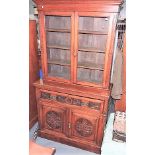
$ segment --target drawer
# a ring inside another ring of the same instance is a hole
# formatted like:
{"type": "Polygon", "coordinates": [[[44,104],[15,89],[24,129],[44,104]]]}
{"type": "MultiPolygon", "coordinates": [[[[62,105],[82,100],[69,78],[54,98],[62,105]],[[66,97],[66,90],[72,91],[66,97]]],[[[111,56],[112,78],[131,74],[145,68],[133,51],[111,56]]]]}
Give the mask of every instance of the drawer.
{"type": "Polygon", "coordinates": [[[77,96],[71,95],[55,92],[48,91],[42,90],[40,90],[38,94],[39,95],[38,99],[40,100],[44,100],[50,102],[54,101],[55,102],[65,105],[69,105],[71,106],[78,107],[91,110],[100,111],[102,114],[104,107],[105,101],[103,100],[104,101],[93,99],[77,96]]]}

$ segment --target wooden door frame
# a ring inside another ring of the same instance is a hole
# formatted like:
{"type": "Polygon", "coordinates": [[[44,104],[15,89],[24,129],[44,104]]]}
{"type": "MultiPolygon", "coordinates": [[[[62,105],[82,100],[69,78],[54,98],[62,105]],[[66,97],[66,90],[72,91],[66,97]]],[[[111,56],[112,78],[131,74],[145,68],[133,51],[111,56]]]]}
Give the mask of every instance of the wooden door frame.
{"type": "Polygon", "coordinates": [[[74,63],[73,59],[74,43],[74,12],[62,12],[50,11],[46,12],[42,11],[39,11],[39,20],[40,26],[39,24],[40,28],[40,38],[41,54],[41,59],[43,75],[43,80],[48,81],[55,81],[60,82],[73,83],[73,75],[74,77],[73,73],[74,67],[73,69],[74,63]],[[52,77],[48,77],[47,66],[47,56],[46,39],[46,34],[45,30],[46,32],[45,25],[45,16],[47,15],[51,15],[66,16],[70,16],[71,18],[71,31],[70,35],[71,33],[70,43],[71,41],[70,46],[71,46],[70,51],[71,66],[70,67],[70,80],[64,79],[65,78],[52,77]]]}
{"type": "Polygon", "coordinates": [[[75,12],[75,41],[74,39],[75,47],[76,58],[75,56],[74,61],[74,83],[88,86],[101,87],[105,88],[109,88],[110,74],[112,62],[113,49],[115,33],[116,17],[116,13],[112,13],[98,12],[75,12]],[[103,83],[101,84],[95,84],[88,82],[80,82],[82,81],[77,82],[77,71],[78,53],[78,17],[80,16],[87,16],[104,17],[108,17],[110,18],[109,23],[108,35],[107,40],[106,48],[105,53],[105,63],[103,75],[103,83]]]}

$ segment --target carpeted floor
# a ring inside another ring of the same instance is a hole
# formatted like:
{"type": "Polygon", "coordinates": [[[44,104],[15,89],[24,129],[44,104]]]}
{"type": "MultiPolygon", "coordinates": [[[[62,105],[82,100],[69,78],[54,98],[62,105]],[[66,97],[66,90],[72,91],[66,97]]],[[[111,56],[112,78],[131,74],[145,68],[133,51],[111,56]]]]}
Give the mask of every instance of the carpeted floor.
{"type": "MultiPolygon", "coordinates": [[[[102,146],[102,155],[125,155],[126,153],[126,143],[122,143],[116,142],[112,140],[113,123],[114,117],[114,113],[111,113],[106,127],[105,134],[102,146]]],[[[73,147],[59,143],[49,140],[39,137],[37,137],[36,142],[37,143],[43,146],[51,147],[55,147],[56,149],[56,154],[54,155],[97,155],[97,154],[87,151],[73,147]]],[[[30,131],[30,132],[29,136],[31,140],[33,136],[33,134],[37,126],[37,122],[30,131]]]]}

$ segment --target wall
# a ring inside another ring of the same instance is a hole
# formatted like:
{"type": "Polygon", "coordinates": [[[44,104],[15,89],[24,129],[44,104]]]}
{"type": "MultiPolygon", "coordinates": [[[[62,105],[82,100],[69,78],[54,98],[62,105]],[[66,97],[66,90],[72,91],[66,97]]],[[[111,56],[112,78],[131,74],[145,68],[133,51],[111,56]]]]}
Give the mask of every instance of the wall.
{"type": "Polygon", "coordinates": [[[36,19],[36,17],[34,15],[34,9],[35,3],[31,0],[29,0],[29,18],[32,19],[36,19]]]}

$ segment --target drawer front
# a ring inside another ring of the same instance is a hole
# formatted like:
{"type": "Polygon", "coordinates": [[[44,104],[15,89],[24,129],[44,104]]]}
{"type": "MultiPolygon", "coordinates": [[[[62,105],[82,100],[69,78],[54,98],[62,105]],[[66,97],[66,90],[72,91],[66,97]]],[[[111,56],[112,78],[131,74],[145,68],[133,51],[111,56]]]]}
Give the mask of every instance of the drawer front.
{"type": "Polygon", "coordinates": [[[52,92],[43,90],[40,90],[39,97],[39,99],[49,101],[54,101],[64,105],[70,105],[78,107],[85,108],[91,110],[100,111],[102,114],[104,106],[105,102],[103,99],[103,101],[87,98],[77,96],[69,95],[61,93],[52,92]]]}

